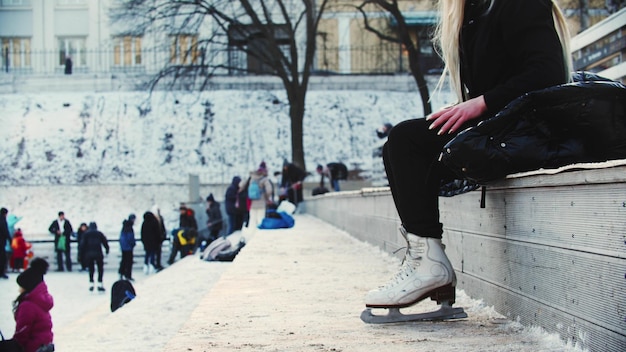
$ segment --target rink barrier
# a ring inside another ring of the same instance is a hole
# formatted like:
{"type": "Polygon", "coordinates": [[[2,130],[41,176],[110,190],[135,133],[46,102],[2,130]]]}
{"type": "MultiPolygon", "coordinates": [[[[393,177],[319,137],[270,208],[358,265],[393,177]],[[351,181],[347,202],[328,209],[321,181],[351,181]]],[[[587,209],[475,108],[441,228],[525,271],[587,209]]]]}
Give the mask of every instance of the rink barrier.
{"type": "MultiPolygon", "coordinates": [[[[444,244],[457,274],[457,287],[476,299],[480,299],[500,313],[528,327],[540,327],[550,333],[558,333],[564,341],[589,351],[626,351],[626,166],[563,172],[551,175],[532,174],[509,178],[487,185],[485,208],[481,208],[481,191],[476,191],[449,198],[440,198],[441,221],[444,225],[444,244]]],[[[390,254],[405,246],[397,228],[400,224],[389,189],[383,187],[333,193],[307,199],[304,211],[346,231],[356,238],[374,244],[390,254]]],[[[401,250],[394,255],[401,257],[405,252],[401,250]]]]}

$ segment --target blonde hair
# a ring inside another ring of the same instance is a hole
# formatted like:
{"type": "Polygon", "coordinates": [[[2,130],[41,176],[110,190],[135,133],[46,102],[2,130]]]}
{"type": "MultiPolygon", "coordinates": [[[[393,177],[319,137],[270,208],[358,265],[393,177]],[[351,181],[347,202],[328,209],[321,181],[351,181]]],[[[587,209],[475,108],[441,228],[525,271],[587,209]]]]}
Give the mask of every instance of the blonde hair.
{"type": "MultiPolygon", "coordinates": [[[[447,76],[449,76],[451,89],[456,95],[458,100],[462,101],[466,100],[466,92],[462,84],[460,76],[460,54],[459,50],[460,46],[459,40],[464,18],[464,14],[465,0],[439,0],[438,4],[440,17],[440,20],[436,28],[434,37],[436,45],[435,46],[445,65],[441,76],[436,87],[436,92],[441,91],[447,76]]],[[[557,4],[552,1],[552,12],[556,30],[561,42],[565,67],[565,74],[567,82],[571,81],[572,60],[570,52],[570,34],[563,14],[557,4]]],[[[479,0],[479,1],[492,7],[494,0],[479,0]]]]}

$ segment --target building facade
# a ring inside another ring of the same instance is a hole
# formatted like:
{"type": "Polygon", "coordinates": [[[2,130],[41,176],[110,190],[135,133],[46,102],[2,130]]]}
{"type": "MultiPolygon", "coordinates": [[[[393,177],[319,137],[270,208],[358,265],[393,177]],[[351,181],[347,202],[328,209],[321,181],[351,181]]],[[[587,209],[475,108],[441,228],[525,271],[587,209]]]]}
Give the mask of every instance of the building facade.
{"type": "Polygon", "coordinates": [[[626,84],[626,7],[618,12],[603,20],[577,35],[572,41],[571,47],[575,69],[589,71],[614,80],[618,80],[626,84]]]}
{"type": "MultiPolygon", "coordinates": [[[[116,0],[0,0],[0,16],[1,70],[6,75],[44,75],[83,74],[107,75],[140,74],[153,75],[165,67],[175,65],[204,69],[209,60],[222,62],[224,68],[211,71],[213,75],[236,75],[265,74],[269,69],[245,51],[235,49],[237,45],[244,45],[250,50],[263,51],[264,39],[258,35],[258,29],[248,25],[232,26],[224,31],[222,42],[226,49],[217,47],[214,40],[217,24],[206,15],[195,25],[184,30],[174,21],[164,26],[157,21],[138,29],[133,21],[116,22],[110,17],[116,0]]],[[[320,74],[401,74],[409,72],[408,55],[402,45],[384,40],[364,28],[364,16],[375,26],[388,34],[393,34],[397,25],[386,12],[371,6],[359,12],[358,7],[363,2],[356,0],[334,0],[326,10],[319,25],[316,42],[316,53],[313,72],[320,74]]],[[[616,1],[578,1],[558,0],[567,15],[573,34],[588,24],[600,24],[585,31],[574,39],[576,68],[602,72],[623,62],[624,42],[624,20],[623,9],[609,21],[603,21],[610,13],[608,6],[616,1]],[[597,27],[611,31],[600,37],[589,33],[599,33],[597,27]],[[577,7],[586,2],[585,17],[577,7]],[[593,47],[599,47],[611,53],[599,54],[593,47]],[[600,55],[602,59],[593,61],[593,57],[600,55]]],[[[435,52],[430,38],[437,18],[433,0],[399,0],[398,4],[420,53],[423,73],[439,74],[442,62],[435,52]]],[[[274,40],[288,42],[288,38],[282,38],[279,29],[274,40]]],[[[623,79],[619,74],[610,78],[623,79]]]]}

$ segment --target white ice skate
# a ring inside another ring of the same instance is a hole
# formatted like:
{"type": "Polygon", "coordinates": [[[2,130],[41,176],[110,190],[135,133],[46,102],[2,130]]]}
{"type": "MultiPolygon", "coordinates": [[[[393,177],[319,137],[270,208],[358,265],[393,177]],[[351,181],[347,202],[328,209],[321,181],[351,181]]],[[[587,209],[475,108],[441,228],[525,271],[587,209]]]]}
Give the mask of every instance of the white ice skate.
{"type": "Polygon", "coordinates": [[[396,322],[446,320],[466,318],[467,314],[459,307],[454,308],[456,279],[454,271],[444,251],[444,247],[440,239],[421,237],[408,233],[402,226],[400,230],[407,243],[406,254],[399,272],[385,285],[369,292],[365,298],[366,308],[361,315],[361,319],[367,323],[391,323],[396,322]],[[441,309],[433,312],[414,314],[402,314],[399,310],[415,304],[429,297],[441,305],[441,309]],[[376,308],[384,308],[389,310],[388,315],[375,315],[371,310],[376,308]]]}

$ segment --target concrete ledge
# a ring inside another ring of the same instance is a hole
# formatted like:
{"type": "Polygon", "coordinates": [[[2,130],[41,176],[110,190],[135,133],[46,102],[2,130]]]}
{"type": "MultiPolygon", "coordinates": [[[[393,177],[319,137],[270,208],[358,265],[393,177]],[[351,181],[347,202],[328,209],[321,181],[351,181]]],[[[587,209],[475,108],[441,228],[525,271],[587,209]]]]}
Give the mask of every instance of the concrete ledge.
{"type": "MultiPolygon", "coordinates": [[[[445,226],[444,241],[458,276],[458,285],[474,298],[483,299],[503,314],[526,325],[539,326],[550,332],[557,332],[564,340],[593,351],[626,351],[626,183],[626,166],[615,167],[566,172],[553,175],[537,174],[512,178],[489,185],[486,192],[486,208],[480,208],[481,192],[477,191],[454,197],[440,199],[441,219],[445,226]]],[[[400,224],[388,189],[364,189],[359,192],[326,195],[307,200],[305,211],[391,253],[404,245],[397,228],[400,224]]]]}

